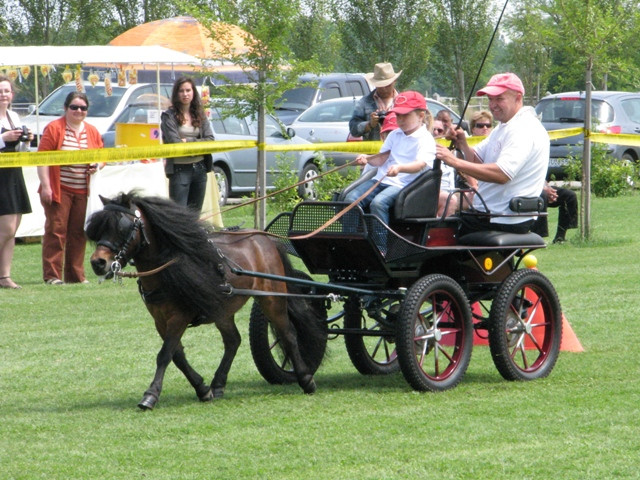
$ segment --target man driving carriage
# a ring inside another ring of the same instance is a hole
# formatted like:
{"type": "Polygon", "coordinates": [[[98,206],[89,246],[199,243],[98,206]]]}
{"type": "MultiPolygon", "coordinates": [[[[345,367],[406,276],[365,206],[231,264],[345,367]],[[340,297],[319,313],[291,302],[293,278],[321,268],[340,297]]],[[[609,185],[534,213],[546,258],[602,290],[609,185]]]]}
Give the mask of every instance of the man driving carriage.
{"type": "MultiPolygon", "coordinates": [[[[508,207],[513,197],[539,197],[544,186],[548,165],[550,144],[548,134],[537,117],[533,107],[523,107],[524,87],[519,77],[512,73],[495,74],[483,89],[477,92],[478,96],[487,95],[489,99],[489,108],[499,124],[486,139],[473,148],[468,145],[465,132],[459,127],[447,137],[455,141],[457,148],[463,152],[465,159],[457,158],[453,152],[441,145],[436,145],[436,157],[463,174],[471,176],[478,180],[477,195],[473,200],[473,206],[480,211],[487,210],[495,215],[507,215],[515,213],[508,207]]],[[[528,233],[535,220],[535,216],[472,216],[462,215],[461,235],[474,231],[493,230],[515,233],[528,233]]]]}

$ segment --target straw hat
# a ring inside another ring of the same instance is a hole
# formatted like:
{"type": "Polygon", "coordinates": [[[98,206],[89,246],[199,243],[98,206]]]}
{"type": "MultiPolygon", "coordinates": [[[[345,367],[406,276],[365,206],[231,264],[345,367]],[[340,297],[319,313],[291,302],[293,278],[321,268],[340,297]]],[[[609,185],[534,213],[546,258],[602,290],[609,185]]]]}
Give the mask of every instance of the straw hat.
{"type": "Polygon", "coordinates": [[[402,72],[402,70],[396,74],[391,63],[379,63],[374,66],[374,72],[365,74],[365,76],[370,83],[377,87],[384,87],[389,85],[395,81],[399,77],[402,72]]]}

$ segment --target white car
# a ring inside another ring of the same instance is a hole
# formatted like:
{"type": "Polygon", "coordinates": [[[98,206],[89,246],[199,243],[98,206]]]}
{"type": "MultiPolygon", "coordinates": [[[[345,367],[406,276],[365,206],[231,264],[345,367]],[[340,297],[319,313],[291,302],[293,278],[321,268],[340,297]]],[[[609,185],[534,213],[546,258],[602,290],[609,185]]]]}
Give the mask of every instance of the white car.
{"type": "MultiPolygon", "coordinates": [[[[349,121],[352,116],[356,103],[362,97],[342,97],[319,102],[302,113],[291,125],[297,135],[313,143],[343,142],[361,139],[349,137],[349,121]]],[[[340,166],[355,159],[357,153],[341,152],[328,152],[324,155],[330,158],[336,166],[340,166]]]]}
{"type": "MultiPolygon", "coordinates": [[[[155,83],[140,83],[119,87],[116,82],[112,82],[111,95],[107,95],[104,82],[98,82],[94,87],[88,82],[83,82],[85,92],[89,101],[89,108],[86,121],[98,129],[100,134],[104,134],[111,127],[127,105],[137,102],[142,95],[157,94],[159,85],[155,83]]],[[[21,120],[34,134],[42,135],[45,127],[49,122],[62,116],[64,112],[64,101],[69,93],[77,89],[75,82],[71,82],[59,87],[44,99],[37,108],[38,116],[35,110],[21,120]]],[[[171,99],[173,84],[160,84],[160,94],[171,99]]],[[[37,139],[33,139],[32,146],[37,146],[37,139]]]]}

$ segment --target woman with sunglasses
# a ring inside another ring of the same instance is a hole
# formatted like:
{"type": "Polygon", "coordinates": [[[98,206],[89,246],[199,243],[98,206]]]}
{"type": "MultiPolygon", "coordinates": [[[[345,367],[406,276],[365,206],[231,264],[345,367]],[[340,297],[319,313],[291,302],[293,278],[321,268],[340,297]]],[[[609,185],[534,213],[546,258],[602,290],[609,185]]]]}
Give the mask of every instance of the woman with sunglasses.
{"type": "Polygon", "coordinates": [[[482,111],[475,112],[472,116],[470,124],[471,130],[471,134],[474,136],[487,136],[491,131],[493,127],[493,116],[490,111],[486,110],[480,110],[482,111]]]}
{"type": "MultiPolygon", "coordinates": [[[[43,278],[46,284],[59,285],[66,283],[87,283],[84,272],[84,261],[86,242],[84,226],[89,188],[89,176],[97,171],[97,164],[76,164],[72,165],[38,167],[38,174],[40,181],[39,195],[45,214],[45,230],[42,243],[43,278]]],[[[80,92],[71,92],[65,99],[63,116],[47,125],[40,141],[38,151],[62,150],[67,151],[102,148],[103,144],[100,134],[96,128],[85,122],[89,105],[87,94],[80,92]]]]}

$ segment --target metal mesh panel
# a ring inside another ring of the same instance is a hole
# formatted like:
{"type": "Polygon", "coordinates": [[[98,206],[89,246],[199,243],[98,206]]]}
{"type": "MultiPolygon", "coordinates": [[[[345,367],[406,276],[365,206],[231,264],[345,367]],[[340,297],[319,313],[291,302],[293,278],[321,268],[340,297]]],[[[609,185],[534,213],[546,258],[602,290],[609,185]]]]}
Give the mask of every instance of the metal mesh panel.
{"type": "MultiPolygon", "coordinates": [[[[302,234],[314,231],[322,226],[349,205],[343,203],[321,202],[302,202],[295,207],[293,214],[290,231],[296,234],[302,234]]],[[[359,208],[354,208],[348,212],[338,220],[322,230],[324,234],[333,233],[341,235],[344,234],[367,234],[362,212],[359,208]]]]}
{"type": "Polygon", "coordinates": [[[299,255],[292,244],[287,238],[290,226],[291,212],[285,212],[280,214],[269,223],[265,229],[266,232],[282,237],[277,240],[284,244],[289,254],[299,257],[299,255]]]}

